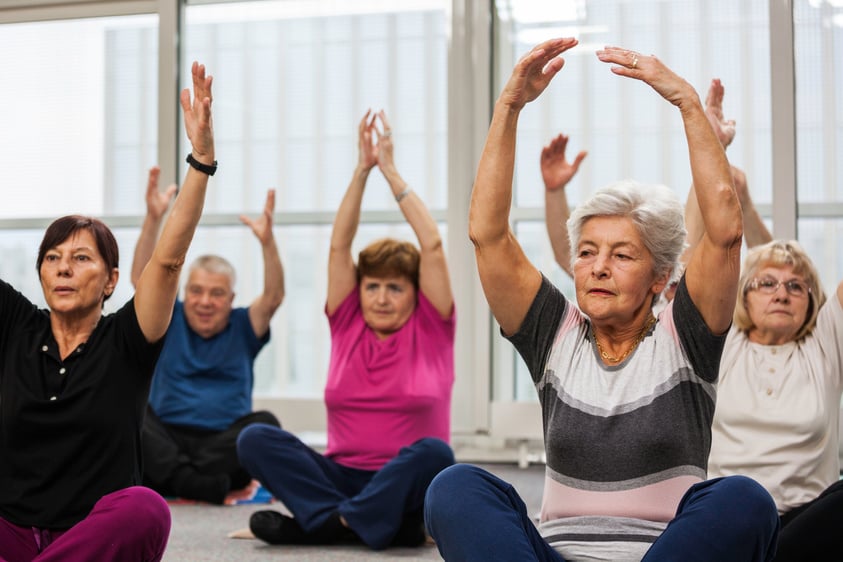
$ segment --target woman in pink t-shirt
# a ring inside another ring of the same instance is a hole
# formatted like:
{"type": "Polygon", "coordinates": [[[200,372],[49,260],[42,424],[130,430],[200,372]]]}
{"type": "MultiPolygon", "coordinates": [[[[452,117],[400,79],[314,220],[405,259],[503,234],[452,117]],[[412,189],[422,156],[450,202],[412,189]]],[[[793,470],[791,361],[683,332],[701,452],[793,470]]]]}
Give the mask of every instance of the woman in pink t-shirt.
{"type": "Polygon", "coordinates": [[[240,463],[292,511],[292,518],[271,510],[254,512],[249,523],[255,536],[271,544],[324,544],[360,540],[375,550],[393,546],[420,546],[425,540],[422,508],[426,489],[435,475],[455,462],[449,442],[451,392],[454,378],[453,349],[455,330],[455,312],[444,249],[438,227],[422,200],[407,186],[394,165],[391,129],[383,111],[374,114],[369,110],[359,124],[359,159],[354,175],[335,217],[330,246],[326,311],[331,329],[332,348],[325,398],[328,415],[328,446],[324,455],[310,449],[291,433],[272,426],[256,424],[241,432],[238,442],[240,463]],[[361,204],[368,176],[376,164],[380,168],[403,214],[417,236],[419,248],[410,243],[386,238],[374,242],[361,251],[356,265],[350,249],[359,224],[361,204]]]}

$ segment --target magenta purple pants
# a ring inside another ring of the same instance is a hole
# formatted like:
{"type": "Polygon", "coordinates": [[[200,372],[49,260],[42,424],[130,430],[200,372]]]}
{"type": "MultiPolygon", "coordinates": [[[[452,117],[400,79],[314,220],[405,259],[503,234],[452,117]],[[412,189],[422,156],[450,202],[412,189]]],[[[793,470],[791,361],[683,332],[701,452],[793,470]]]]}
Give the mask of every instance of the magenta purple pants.
{"type": "Polygon", "coordinates": [[[161,560],[168,540],[171,521],[169,508],[165,500],[155,492],[145,487],[135,486],[110,493],[99,500],[86,518],[69,529],[59,531],[18,526],[0,518],[0,562],[94,561],[149,562],[161,560]]]}

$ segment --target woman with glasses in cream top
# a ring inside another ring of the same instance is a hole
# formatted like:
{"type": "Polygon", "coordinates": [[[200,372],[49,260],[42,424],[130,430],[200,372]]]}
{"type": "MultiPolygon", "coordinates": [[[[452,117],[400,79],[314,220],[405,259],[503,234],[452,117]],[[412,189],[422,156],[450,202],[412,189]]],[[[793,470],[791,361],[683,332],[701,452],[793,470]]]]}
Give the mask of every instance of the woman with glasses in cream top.
{"type": "Polygon", "coordinates": [[[814,264],[801,247],[793,241],[774,241],[749,249],[744,264],[732,328],[726,342],[721,361],[708,470],[709,478],[738,474],[749,476],[765,486],[776,502],[782,524],[775,562],[798,560],[843,560],[843,484],[840,480],[838,425],[843,373],[843,282],[827,301],[814,264]]]}

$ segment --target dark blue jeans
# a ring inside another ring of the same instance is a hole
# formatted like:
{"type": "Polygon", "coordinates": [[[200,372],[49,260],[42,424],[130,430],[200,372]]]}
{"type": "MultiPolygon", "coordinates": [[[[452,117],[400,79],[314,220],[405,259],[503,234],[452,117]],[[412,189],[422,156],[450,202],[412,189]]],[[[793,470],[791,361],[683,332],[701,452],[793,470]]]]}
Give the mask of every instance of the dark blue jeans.
{"type": "MultiPolygon", "coordinates": [[[[512,561],[564,562],[563,558],[542,538],[529,516],[524,503],[510,484],[475,466],[460,464],[443,471],[431,483],[425,501],[425,519],[428,531],[434,539],[444,559],[463,562],[512,561]]],[[[724,562],[767,562],[773,558],[779,525],[775,504],[765,489],[748,477],[734,476],[702,482],[690,488],[681,501],[675,517],[645,555],[643,561],[724,562]]]]}
{"type": "Polygon", "coordinates": [[[387,548],[405,521],[422,525],[424,497],[429,484],[440,471],[454,463],[453,451],[444,441],[434,438],[424,438],[400,450],[399,454],[378,471],[359,470],[341,465],[311,449],[291,433],[270,425],[254,424],[241,431],[237,445],[241,464],[287,507],[305,531],[313,531],[325,523],[337,511],[363,542],[374,549],[387,548]]]}

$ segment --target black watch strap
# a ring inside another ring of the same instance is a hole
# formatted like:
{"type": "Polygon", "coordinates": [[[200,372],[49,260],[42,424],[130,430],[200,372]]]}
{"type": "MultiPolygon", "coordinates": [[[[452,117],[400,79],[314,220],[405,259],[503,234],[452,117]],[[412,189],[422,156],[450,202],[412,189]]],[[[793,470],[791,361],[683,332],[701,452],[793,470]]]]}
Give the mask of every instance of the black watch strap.
{"type": "Polygon", "coordinates": [[[194,158],[192,152],[187,154],[186,162],[192,167],[197,170],[210,176],[213,176],[217,170],[218,162],[215,160],[212,165],[208,165],[200,162],[194,158]]]}

